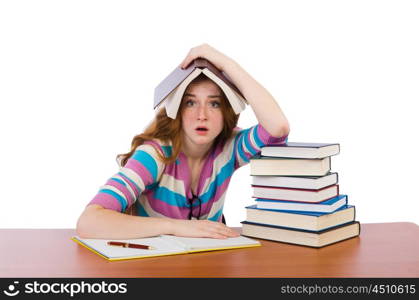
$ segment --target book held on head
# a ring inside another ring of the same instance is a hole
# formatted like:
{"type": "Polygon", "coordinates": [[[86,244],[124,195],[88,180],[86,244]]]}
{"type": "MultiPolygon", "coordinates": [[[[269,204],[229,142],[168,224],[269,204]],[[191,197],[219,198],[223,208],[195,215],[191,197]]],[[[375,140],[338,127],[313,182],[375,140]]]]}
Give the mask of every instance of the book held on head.
{"type": "Polygon", "coordinates": [[[164,106],[167,114],[170,118],[175,119],[183,96],[186,89],[190,82],[201,74],[203,74],[209,78],[217,84],[225,94],[235,113],[238,114],[246,108],[247,101],[239,90],[230,79],[227,74],[219,70],[209,61],[203,58],[197,58],[185,69],[178,67],[173,70],[155,89],[154,94],[154,110],[164,106]]]}

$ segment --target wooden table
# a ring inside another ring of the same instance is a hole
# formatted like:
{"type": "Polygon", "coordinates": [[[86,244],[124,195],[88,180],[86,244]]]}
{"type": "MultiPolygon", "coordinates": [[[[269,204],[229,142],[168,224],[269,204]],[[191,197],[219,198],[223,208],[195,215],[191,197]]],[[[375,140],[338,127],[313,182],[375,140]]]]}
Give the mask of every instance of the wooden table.
{"type": "Polygon", "coordinates": [[[378,223],[374,224],[361,224],[361,236],[319,249],[298,246],[261,240],[261,247],[199,253],[109,262],[69,239],[76,233],[73,229],[0,229],[0,277],[144,277],[419,277],[419,226],[413,223],[378,223]]]}

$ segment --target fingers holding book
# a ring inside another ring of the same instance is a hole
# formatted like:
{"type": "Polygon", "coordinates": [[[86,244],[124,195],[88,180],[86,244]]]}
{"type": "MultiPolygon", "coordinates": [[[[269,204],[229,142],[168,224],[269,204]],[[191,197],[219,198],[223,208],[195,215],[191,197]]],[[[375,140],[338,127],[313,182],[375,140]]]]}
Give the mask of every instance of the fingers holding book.
{"type": "Polygon", "coordinates": [[[228,57],[219,51],[209,45],[205,43],[198,46],[191,48],[189,52],[185,58],[180,65],[181,68],[184,69],[195,59],[201,57],[199,58],[204,58],[208,60],[216,66],[219,70],[223,71],[226,65],[232,62],[232,59],[228,57]]]}

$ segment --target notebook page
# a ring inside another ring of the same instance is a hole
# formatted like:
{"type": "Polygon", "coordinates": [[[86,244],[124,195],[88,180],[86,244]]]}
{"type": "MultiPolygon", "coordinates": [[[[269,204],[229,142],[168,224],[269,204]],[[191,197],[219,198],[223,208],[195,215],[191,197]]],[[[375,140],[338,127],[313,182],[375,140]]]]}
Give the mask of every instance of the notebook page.
{"type": "Polygon", "coordinates": [[[205,249],[207,250],[223,248],[237,247],[256,246],[260,245],[260,242],[243,236],[235,237],[224,239],[202,238],[198,238],[180,237],[169,235],[162,235],[162,239],[163,238],[183,246],[183,247],[189,251],[205,249]]]}
{"type": "Polygon", "coordinates": [[[78,240],[94,250],[107,257],[111,259],[121,258],[138,257],[142,257],[160,255],[172,253],[186,252],[184,248],[175,243],[171,243],[168,241],[160,237],[155,237],[138,239],[122,240],[117,240],[112,239],[112,241],[118,241],[152,246],[156,248],[152,250],[140,249],[128,248],[112,246],[106,245],[109,240],[99,239],[83,239],[79,237],[74,237],[78,240]]]}

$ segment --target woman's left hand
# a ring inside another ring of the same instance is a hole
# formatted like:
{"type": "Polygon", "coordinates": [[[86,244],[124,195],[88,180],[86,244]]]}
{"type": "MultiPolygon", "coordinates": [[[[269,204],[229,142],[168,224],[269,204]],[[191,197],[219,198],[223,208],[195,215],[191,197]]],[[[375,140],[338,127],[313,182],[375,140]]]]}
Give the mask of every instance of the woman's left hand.
{"type": "Polygon", "coordinates": [[[224,71],[226,66],[234,62],[233,60],[217,50],[209,45],[204,43],[204,44],[198,46],[191,49],[186,57],[179,66],[184,69],[195,59],[199,57],[204,58],[208,60],[217,67],[218,70],[224,71]]]}

